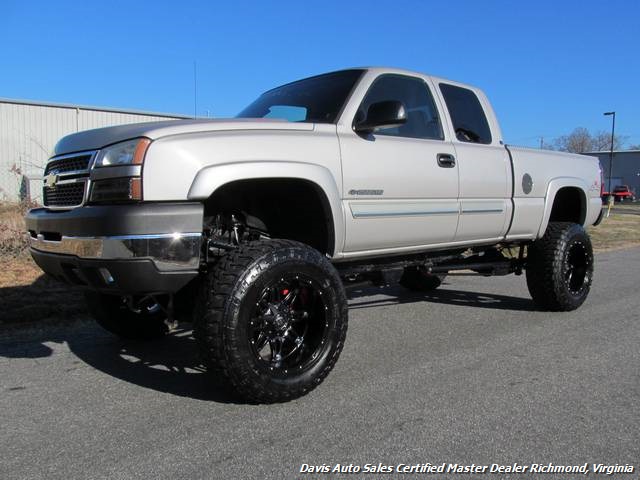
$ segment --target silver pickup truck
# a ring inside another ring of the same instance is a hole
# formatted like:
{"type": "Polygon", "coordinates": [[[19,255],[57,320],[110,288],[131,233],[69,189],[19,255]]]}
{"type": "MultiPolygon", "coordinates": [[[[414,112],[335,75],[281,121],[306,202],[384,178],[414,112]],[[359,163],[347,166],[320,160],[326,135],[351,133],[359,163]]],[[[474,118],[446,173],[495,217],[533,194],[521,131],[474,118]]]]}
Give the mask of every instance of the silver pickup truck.
{"type": "Polygon", "coordinates": [[[467,85],[414,72],[385,68],[363,68],[338,71],[301,80],[265,92],[234,119],[170,121],[112,127],[76,133],[59,141],[44,175],[44,208],[32,209],[26,217],[33,258],[46,273],[85,289],[89,309],[102,327],[124,338],[151,339],[165,334],[180,321],[190,321],[207,367],[241,397],[254,402],[282,402],[306,394],[323,380],[338,359],[348,330],[346,288],[366,282],[381,285],[398,282],[410,290],[427,291],[438,287],[448,272],[467,269],[482,275],[525,274],[529,290],[538,308],[561,312],[579,307],[588,296],[593,274],[593,252],[585,227],[601,219],[601,173],[596,158],[506,146],[492,108],[482,91],[467,85]]]}

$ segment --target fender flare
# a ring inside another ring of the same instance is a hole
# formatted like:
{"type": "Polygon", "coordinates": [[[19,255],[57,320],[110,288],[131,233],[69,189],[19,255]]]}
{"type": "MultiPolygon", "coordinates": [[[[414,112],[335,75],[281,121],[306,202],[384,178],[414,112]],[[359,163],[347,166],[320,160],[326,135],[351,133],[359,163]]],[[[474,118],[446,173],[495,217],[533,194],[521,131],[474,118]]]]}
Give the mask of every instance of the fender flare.
{"type": "Polygon", "coordinates": [[[314,185],[324,196],[324,202],[329,209],[328,214],[332,216],[334,241],[333,250],[333,257],[343,250],[345,236],[341,197],[338,187],[332,174],[328,169],[319,165],[300,162],[284,161],[251,161],[211,165],[200,170],[196,175],[188,193],[188,200],[204,201],[222,186],[235,181],[258,179],[294,179],[306,181],[314,185]]]}
{"type": "Polygon", "coordinates": [[[545,199],[544,211],[542,219],[536,238],[541,238],[544,234],[547,228],[556,196],[559,190],[566,187],[578,188],[581,193],[582,207],[581,224],[584,225],[587,215],[588,206],[587,199],[588,197],[587,192],[588,188],[584,180],[576,177],[558,177],[551,180],[548,184],[545,199]]]}

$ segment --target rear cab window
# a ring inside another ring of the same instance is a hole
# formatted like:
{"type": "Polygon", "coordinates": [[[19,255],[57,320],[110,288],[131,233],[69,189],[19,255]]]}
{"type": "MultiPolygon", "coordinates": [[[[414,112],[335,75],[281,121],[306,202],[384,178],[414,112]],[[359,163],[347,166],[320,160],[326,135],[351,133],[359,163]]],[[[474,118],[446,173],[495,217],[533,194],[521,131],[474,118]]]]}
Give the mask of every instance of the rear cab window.
{"type": "Polygon", "coordinates": [[[492,140],[491,131],[483,108],[477,96],[472,90],[454,85],[444,83],[440,83],[439,87],[444,99],[452,121],[456,138],[463,142],[483,144],[491,144],[492,140]]]}

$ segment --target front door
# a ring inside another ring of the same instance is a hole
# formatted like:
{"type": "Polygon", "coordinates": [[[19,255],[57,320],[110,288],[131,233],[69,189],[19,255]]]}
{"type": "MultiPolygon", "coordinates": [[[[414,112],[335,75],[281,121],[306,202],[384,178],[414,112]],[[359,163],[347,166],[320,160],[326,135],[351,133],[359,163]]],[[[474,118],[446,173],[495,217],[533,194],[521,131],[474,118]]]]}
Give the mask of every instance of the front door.
{"type": "Polygon", "coordinates": [[[421,78],[395,74],[383,74],[375,79],[363,99],[357,115],[364,115],[372,103],[389,100],[401,101],[406,108],[407,122],[403,125],[378,131],[368,135],[360,135],[345,127],[338,132],[342,157],[343,179],[343,198],[346,221],[345,253],[356,252],[384,253],[384,249],[406,247],[407,251],[420,246],[451,243],[455,237],[458,219],[458,168],[453,145],[445,136],[438,111],[427,83],[421,78]]]}

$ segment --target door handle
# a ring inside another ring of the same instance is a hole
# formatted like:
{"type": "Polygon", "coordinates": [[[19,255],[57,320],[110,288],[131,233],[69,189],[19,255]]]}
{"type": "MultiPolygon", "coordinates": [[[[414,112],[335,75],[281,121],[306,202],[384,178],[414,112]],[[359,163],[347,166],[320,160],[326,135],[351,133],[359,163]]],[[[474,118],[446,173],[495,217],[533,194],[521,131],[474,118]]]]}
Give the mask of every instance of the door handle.
{"type": "Polygon", "coordinates": [[[453,155],[449,154],[448,154],[441,153],[437,154],[437,162],[440,167],[445,168],[453,168],[455,165],[455,158],[453,155]]]}

